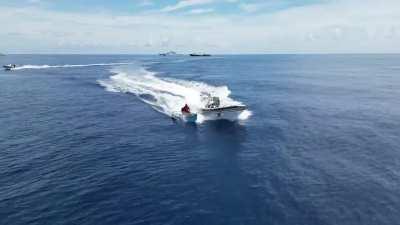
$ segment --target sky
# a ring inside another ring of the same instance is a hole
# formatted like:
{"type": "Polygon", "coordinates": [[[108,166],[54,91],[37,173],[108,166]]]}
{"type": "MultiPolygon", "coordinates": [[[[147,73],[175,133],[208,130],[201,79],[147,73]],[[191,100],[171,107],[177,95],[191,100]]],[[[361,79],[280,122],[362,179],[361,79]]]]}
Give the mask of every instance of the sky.
{"type": "Polygon", "coordinates": [[[400,53],[400,0],[0,0],[0,53],[38,53],[139,54],[152,54],[174,50],[180,53],[243,54],[294,53],[400,53]]]}

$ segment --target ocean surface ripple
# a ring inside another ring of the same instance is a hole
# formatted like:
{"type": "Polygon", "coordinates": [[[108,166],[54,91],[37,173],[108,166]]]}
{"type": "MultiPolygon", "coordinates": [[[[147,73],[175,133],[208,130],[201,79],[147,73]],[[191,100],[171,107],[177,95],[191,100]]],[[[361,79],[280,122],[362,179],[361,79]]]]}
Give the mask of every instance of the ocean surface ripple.
{"type": "Polygon", "coordinates": [[[400,55],[264,55],[222,56],[197,59],[183,56],[170,57],[122,55],[9,55],[0,57],[0,64],[18,64],[18,70],[0,72],[0,224],[24,225],[29,224],[111,224],[261,224],[294,224],[321,225],[338,224],[387,225],[400,224],[400,71],[399,67],[400,55]],[[237,122],[223,121],[206,121],[196,124],[175,123],[168,116],[177,111],[185,101],[195,107],[200,105],[198,95],[203,91],[209,91],[223,98],[224,104],[239,103],[247,105],[251,111],[251,116],[237,122]]]}

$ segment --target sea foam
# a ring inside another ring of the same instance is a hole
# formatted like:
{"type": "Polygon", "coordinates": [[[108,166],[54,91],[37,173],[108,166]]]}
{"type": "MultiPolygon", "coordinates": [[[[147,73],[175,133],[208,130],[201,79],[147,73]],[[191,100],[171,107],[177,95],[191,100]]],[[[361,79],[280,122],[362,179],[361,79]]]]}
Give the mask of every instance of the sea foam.
{"type": "MultiPolygon", "coordinates": [[[[199,113],[198,122],[202,122],[204,118],[199,112],[205,105],[204,99],[202,99],[202,94],[207,93],[220,98],[221,106],[238,105],[242,105],[242,103],[232,99],[228,96],[232,93],[227,86],[215,86],[201,82],[170,78],[160,77],[154,72],[148,70],[142,66],[132,66],[115,67],[110,71],[113,75],[106,79],[98,80],[98,83],[107,90],[113,92],[133,93],[142,101],[150,105],[156,110],[168,116],[180,115],[181,107],[188,104],[192,111],[199,113]]],[[[247,119],[251,114],[251,112],[246,110],[240,115],[238,119],[247,119]]]]}

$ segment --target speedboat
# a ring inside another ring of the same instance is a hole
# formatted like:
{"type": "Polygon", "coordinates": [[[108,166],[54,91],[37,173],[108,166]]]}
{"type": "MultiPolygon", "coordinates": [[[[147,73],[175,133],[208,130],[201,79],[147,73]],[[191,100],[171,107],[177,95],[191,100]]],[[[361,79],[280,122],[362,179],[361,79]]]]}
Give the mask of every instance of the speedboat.
{"type": "Polygon", "coordinates": [[[239,115],[248,108],[244,105],[231,105],[221,106],[219,97],[212,96],[207,93],[202,93],[201,97],[204,104],[205,102],[205,106],[195,111],[197,112],[192,112],[187,104],[181,109],[181,114],[173,114],[171,118],[174,120],[178,120],[179,119],[185,122],[192,123],[197,122],[198,118],[198,114],[200,114],[202,120],[228,120],[235,121],[239,119],[239,115]]]}
{"type": "Polygon", "coordinates": [[[203,98],[206,102],[205,107],[201,109],[201,113],[205,118],[207,120],[217,120],[221,119],[230,120],[238,120],[239,116],[243,111],[247,109],[248,108],[244,105],[237,105],[225,106],[221,106],[219,98],[208,94],[203,94],[203,98]]]}
{"type": "Polygon", "coordinates": [[[14,64],[7,64],[9,65],[5,65],[2,67],[6,70],[11,70],[16,68],[16,65],[14,64]]]}

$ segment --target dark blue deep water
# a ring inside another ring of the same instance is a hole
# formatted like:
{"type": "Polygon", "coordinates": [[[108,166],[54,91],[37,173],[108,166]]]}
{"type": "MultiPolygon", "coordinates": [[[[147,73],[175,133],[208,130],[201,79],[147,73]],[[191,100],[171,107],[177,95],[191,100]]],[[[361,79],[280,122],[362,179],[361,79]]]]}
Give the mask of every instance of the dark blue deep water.
{"type": "Polygon", "coordinates": [[[53,55],[0,55],[0,64],[33,65],[14,71],[0,71],[0,224],[22,225],[29,224],[89,224],[93,225],[140,224],[230,224],[325,225],[334,224],[391,225],[400,223],[400,55],[289,55],[221,56],[192,60],[185,56],[171,57],[119,55],[115,56],[53,55]],[[39,65],[80,65],[135,62],[124,67],[143,65],[157,76],[229,87],[232,98],[246,104],[252,112],[251,118],[240,122],[212,121],[191,125],[173,121],[129,93],[107,91],[98,81],[108,79],[120,65],[105,65],[53,67],[47,68],[39,65]]]}

